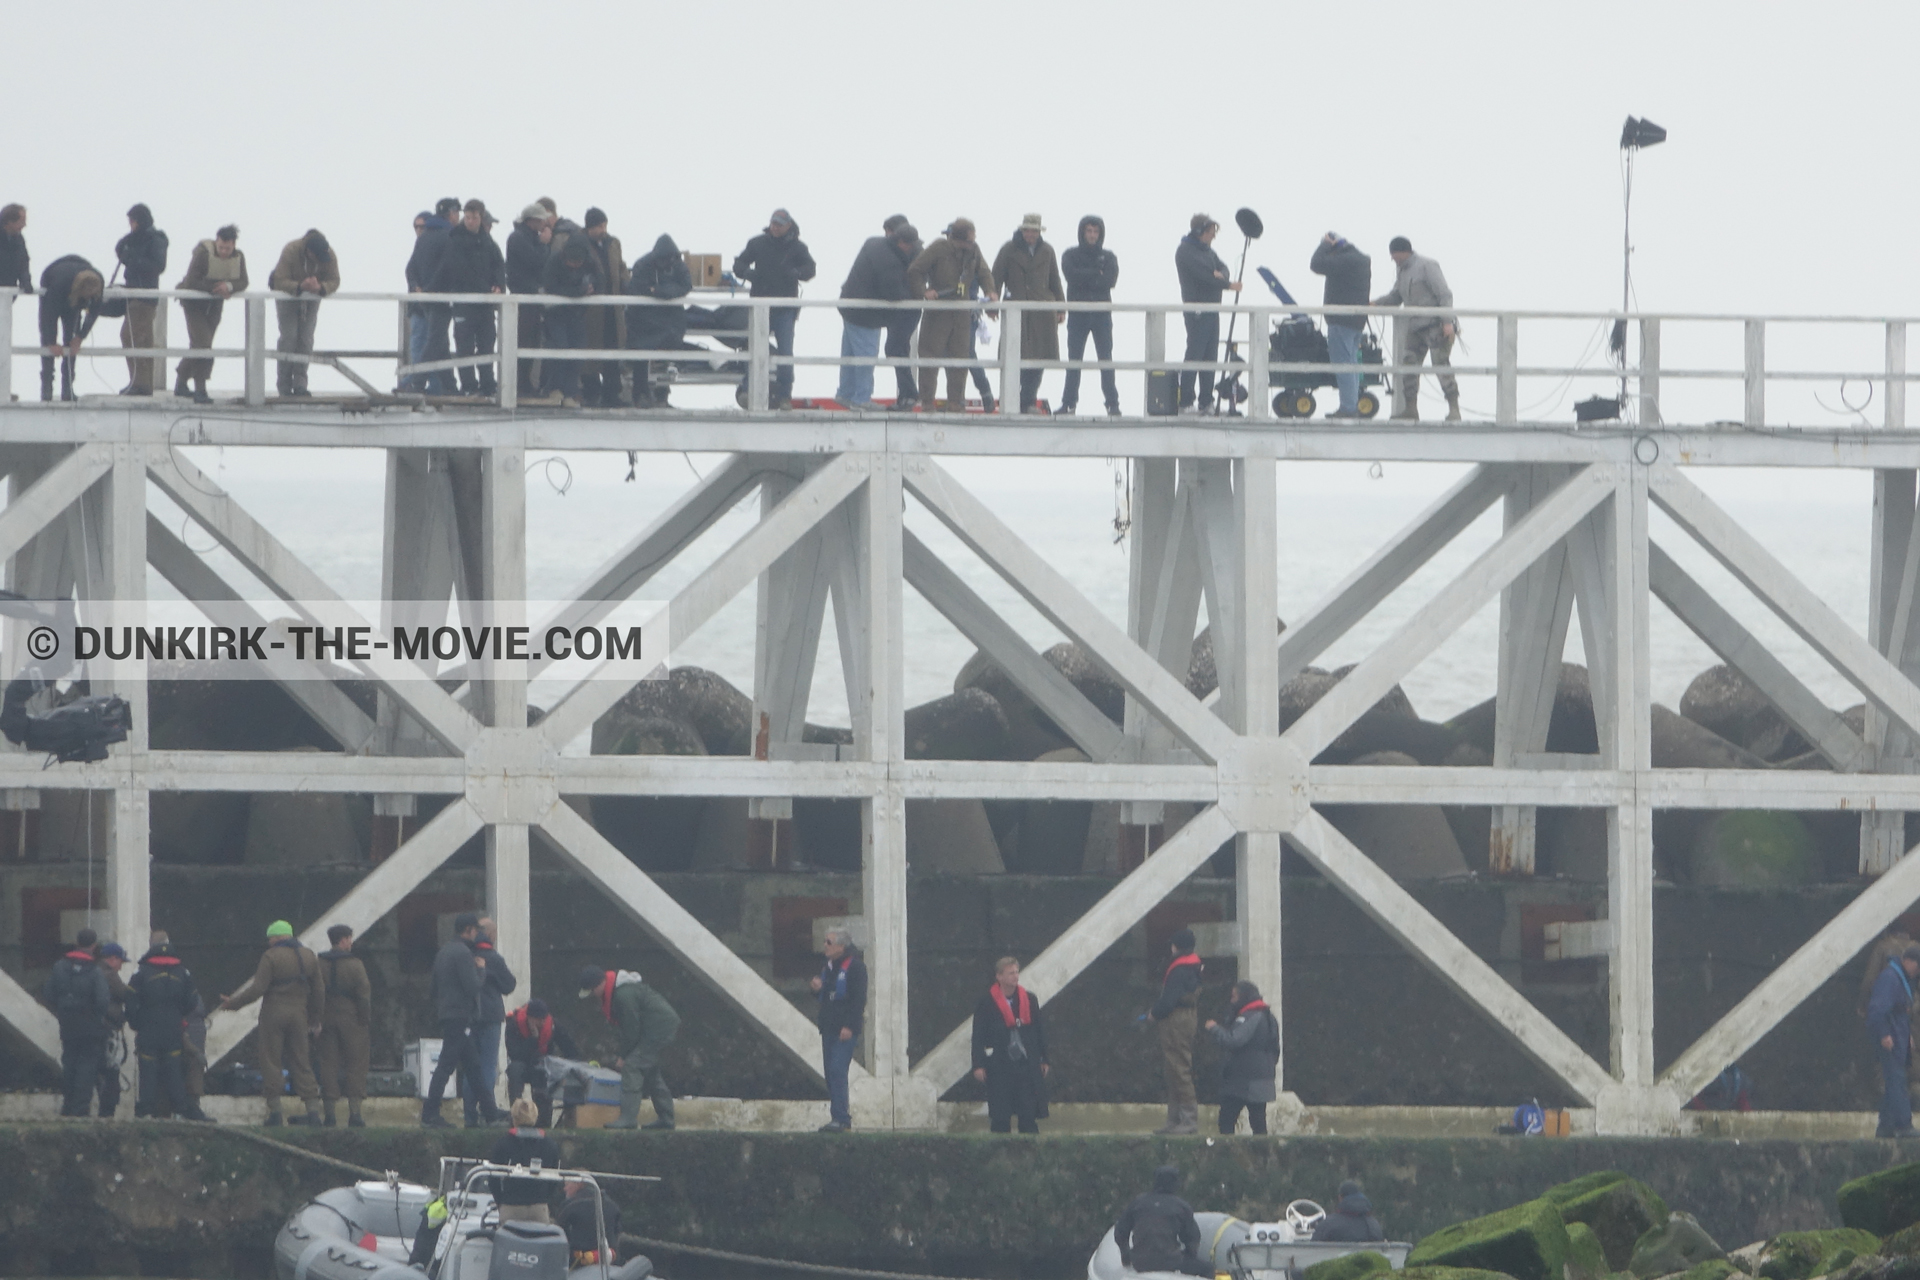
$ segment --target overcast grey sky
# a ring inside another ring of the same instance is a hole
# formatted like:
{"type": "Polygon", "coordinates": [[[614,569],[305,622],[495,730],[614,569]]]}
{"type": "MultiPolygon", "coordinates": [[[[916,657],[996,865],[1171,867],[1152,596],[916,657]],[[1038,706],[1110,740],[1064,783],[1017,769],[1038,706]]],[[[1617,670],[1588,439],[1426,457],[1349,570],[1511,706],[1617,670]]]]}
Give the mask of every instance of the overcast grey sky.
{"type": "Polygon", "coordinates": [[[1597,309],[1618,296],[1619,123],[1630,111],[1667,125],[1672,141],[1642,157],[1637,194],[1639,300],[1650,309],[1880,312],[1910,308],[1920,282],[1912,240],[1913,167],[1906,150],[1917,6],[1892,3],[1282,3],[680,4],[180,4],[145,2],[15,6],[7,17],[11,119],[0,197],[30,204],[36,267],[73,250],[107,263],[131,201],[150,202],[183,267],[187,246],[234,220],[256,263],[312,224],[339,246],[347,289],[399,288],[412,213],[441,195],[480,196],[506,214],[547,193],[572,217],[598,203],[633,257],[665,229],[689,248],[733,254],[776,204],[791,208],[821,265],[814,296],[835,291],[860,241],[896,210],[930,230],[966,213],[996,245],[1027,211],[1040,211],[1063,244],[1082,212],[1106,216],[1129,300],[1171,296],[1171,251],[1193,210],[1260,209],[1270,231],[1256,253],[1306,292],[1304,260],[1321,231],[1338,228],[1384,261],[1384,240],[1402,232],[1444,262],[1463,303],[1597,309]]]}
{"type": "MultiPolygon", "coordinates": [[[[861,241],[896,211],[931,233],[961,213],[976,220],[991,251],[1029,210],[1041,212],[1063,247],[1082,213],[1103,214],[1122,265],[1121,300],[1173,299],[1172,251],[1192,212],[1258,208],[1269,230],[1251,260],[1272,266],[1303,298],[1319,296],[1304,264],[1321,232],[1338,229],[1375,255],[1377,283],[1388,277],[1385,241],[1402,233],[1444,264],[1462,306],[1601,310],[1619,300],[1620,122],[1630,112],[1666,125],[1672,140],[1641,157],[1635,194],[1638,302],[1648,310],[1879,314],[1920,312],[1909,146],[1917,6],[1891,3],[1300,3],[660,4],[177,4],[148,2],[12,6],[4,84],[14,109],[0,173],[0,199],[28,203],[36,269],[71,251],[108,266],[130,202],[147,200],[175,244],[174,281],[194,241],[236,220],[260,285],[280,245],[314,225],[331,235],[348,290],[401,289],[413,213],[442,195],[479,196],[506,216],[546,193],[571,217],[601,205],[631,259],[667,230],[687,249],[733,255],[777,204],[791,208],[821,267],[809,297],[833,297],[861,241]]],[[[322,316],[322,345],[391,341],[392,316],[338,304],[322,316]]],[[[838,324],[816,313],[801,324],[802,352],[837,351],[838,324]]],[[[1858,477],[1779,477],[1797,497],[1816,487],[1865,499],[1858,477]]],[[[1720,384],[1702,416],[1736,417],[1738,384],[1720,384]]],[[[1880,335],[1863,329],[1848,351],[1863,368],[1878,365],[1880,335]]],[[[1492,358],[1491,324],[1467,327],[1472,359],[1492,358]]],[[[101,360],[84,389],[117,388],[123,371],[101,360]]],[[[1738,360],[1737,328],[1708,343],[1722,361],[1738,360]]],[[[1576,355],[1592,325],[1555,336],[1576,355]]],[[[1553,344],[1528,332],[1523,360],[1553,344]]],[[[1006,468],[1009,483],[1053,470],[1006,468]]],[[[1541,414],[1571,418],[1564,396],[1541,414]]]]}

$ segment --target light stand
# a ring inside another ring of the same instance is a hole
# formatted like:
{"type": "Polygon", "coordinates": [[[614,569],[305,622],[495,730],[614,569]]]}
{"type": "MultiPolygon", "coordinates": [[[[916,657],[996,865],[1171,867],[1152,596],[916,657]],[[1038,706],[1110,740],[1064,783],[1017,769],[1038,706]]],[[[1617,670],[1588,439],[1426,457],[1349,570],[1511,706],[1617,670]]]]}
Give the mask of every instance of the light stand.
{"type": "Polygon", "coordinates": [[[1631,227],[1631,205],[1634,164],[1639,149],[1664,143],[1668,131],[1650,121],[1629,116],[1624,123],[1620,144],[1624,159],[1623,221],[1623,275],[1622,318],[1616,321],[1610,344],[1621,363],[1621,381],[1620,398],[1623,409],[1627,402],[1626,356],[1626,321],[1624,317],[1631,309],[1631,258],[1632,250],[1631,227]]]}

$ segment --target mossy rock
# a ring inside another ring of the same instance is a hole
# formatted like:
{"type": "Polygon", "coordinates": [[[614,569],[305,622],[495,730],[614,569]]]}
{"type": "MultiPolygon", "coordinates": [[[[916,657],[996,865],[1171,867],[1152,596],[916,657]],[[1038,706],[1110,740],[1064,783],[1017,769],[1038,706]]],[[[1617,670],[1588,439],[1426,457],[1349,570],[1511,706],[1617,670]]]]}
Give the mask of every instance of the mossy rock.
{"type": "Polygon", "coordinates": [[[1302,1273],[1303,1280],[1354,1280],[1370,1272],[1391,1270],[1391,1262],[1382,1254],[1368,1249],[1313,1264],[1302,1273]]]}
{"type": "Polygon", "coordinates": [[[1482,1269],[1436,1265],[1408,1266],[1394,1273],[1394,1280],[1516,1280],[1506,1273],[1482,1269]]]}
{"type": "Polygon", "coordinates": [[[1584,1223],[1568,1222],[1566,1226],[1569,1246],[1564,1272],[1566,1280],[1603,1280],[1612,1270],[1608,1264],[1604,1250],[1592,1228],[1584,1223]]]}
{"type": "Polygon", "coordinates": [[[1555,1204],[1567,1224],[1581,1223],[1593,1229],[1612,1271],[1628,1269],[1636,1242],[1647,1232],[1664,1225],[1671,1214],[1664,1200],[1647,1184],[1620,1171],[1602,1171],[1546,1189],[1541,1197],[1555,1204]]]}
{"type": "Polygon", "coordinates": [[[1725,1257],[1725,1253],[1691,1214],[1674,1211],[1663,1225],[1647,1232],[1635,1244],[1629,1269],[1643,1280],[1687,1271],[1700,1264],[1725,1257]]]}
{"type": "Polygon", "coordinates": [[[1887,1236],[1920,1222],[1920,1163],[1911,1163],[1843,1183],[1836,1196],[1842,1222],[1845,1226],[1871,1232],[1878,1236],[1887,1236]]]}
{"type": "Polygon", "coordinates": [[[1680,1280],[1724,1280],[1728,1277],[1746,1275],[1735,1264],[1724,1258],[1719,1258],[1700,1263],[1681,1274],[1680,1280]]]}
{"type": "Polygon", "coordinates": [[[1805,1280],[1843,1269],[1856,1259],[1877,1254],[1880,1240],[1869,1232],[1856,1228],[1844,1227],[1835,1229],[1784,1233],[1773,1238],[1761,1256],[1756,1274],[1762,1280],[1805,1280]]]}
{"type": "Polygon", "coordinates": [[[1920,1222],[1903,1228],[1885,1237],[1881,1242],[1877,1252],[1884,1257],[1906,1257],[1920,1255],[1920,1222]]]}
{"type": "Polygon", "coordinates": [[[1501,1272],[1521,1280],[1562,1280],[1569,1252],[1568,1232],[1559,1212],[1550,1201],[1539,1199],[1448,1227],[1421,1239],[1407,1259],[1409,1268],[1432,1266],[1475,1268],[1501,1272]]]}

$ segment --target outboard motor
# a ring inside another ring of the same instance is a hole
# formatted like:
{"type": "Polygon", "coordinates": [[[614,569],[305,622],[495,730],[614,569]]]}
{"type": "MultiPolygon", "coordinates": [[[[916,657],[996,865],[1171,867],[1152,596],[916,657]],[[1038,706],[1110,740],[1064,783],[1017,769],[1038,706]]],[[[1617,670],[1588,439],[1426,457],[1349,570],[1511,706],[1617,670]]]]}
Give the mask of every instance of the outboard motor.
{"type": "Polygon", "coordinates": [[[500,1223],[495,1231],[487,1280],[566,1280],[571,1259],[569,1244],[564,1229],[549,1224],[509,1221],[500,1223]]]}

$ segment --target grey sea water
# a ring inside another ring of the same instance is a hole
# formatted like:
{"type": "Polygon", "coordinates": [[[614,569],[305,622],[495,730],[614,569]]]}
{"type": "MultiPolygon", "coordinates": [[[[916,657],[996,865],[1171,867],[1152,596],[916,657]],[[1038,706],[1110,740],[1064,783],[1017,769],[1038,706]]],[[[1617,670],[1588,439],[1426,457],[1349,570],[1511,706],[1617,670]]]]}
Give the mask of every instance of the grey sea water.
{"type": "MultiPolygon", "coordinates": [[[[189,455],[348,599],[378,598],[383,461],[378,451],[195,450],[189,455]]],[[[1296,619],[1464,472],[1459,465],[1284,463],[1280,467],[1278,599],[1282,618],[1296,619]]],[[[624,454],[531,455],[527,497],[529,596],[559,598],[718,462],[714,455],[643,455],[630,483],[624,454]]],[[[1867,473],[1701,470],[1688,473],[1852,627],[1865,627],[1872,482],[1867,473]]],[[[1110,618],[1124,618],[1128,545],[1115,539],[1115,464],[1083,459],[954,459],[943,463],[1110,618]]],[[[1859,695],[1692,541],[1655,511],[1652,535],[1834,707],[1852,705],[1859,695]]],[[[1494,693],[1498,608],[1489,604],[1404,679],[1404,688],[1423,717],[1442,720],[1494,693]]],[[[1328,652],[1319,665],[1332,667],[1361,660],[1497,538],[1501,520],[1496,506],[1328,652]]],[[[944,695],[974,647],[910,589],[904,602],[908,705],[944,695]]],[[[911,499],[906,522],[1039,648],[1061,640],[1060,633],[911,499]]],[[[749,590],[727,605],[672,660],[712,668],[745,690],[752,684],[754,595],[749,590]]],[[[1705,646],[1657,604],[1650,624],[1654,698],[1675,706],[1692,677],[1717,660],[1705,646]]],[[[650,583],[645,597],[664,601],[745,529],[759,508],[753,498],[650,583]]],[[[821,723],[846,724],[846,700],[832,625],[826,627],[820,650],[809,718],[821,723]]],[[[184,518],[155,492],[154,509],[178,530],[184,518]]],[[[1578,624],[1570,628],[1567,659],[1583,662],[1578,624]]],[[[243,584],[244,572],[216,550],[209,557],[243,584]]],[[[212,539],[189,529],[190,543],[207,548],[212,539]]],[[[536,686],[536,702],[559,691],[536,686]]]]}

